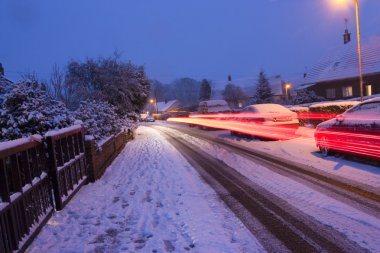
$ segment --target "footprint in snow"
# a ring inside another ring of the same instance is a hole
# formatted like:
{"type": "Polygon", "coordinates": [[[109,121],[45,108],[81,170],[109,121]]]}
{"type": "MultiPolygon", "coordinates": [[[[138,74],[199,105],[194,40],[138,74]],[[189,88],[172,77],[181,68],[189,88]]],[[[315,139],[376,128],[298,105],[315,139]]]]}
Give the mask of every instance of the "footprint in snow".
{"type": "Polygon", "coordinates": [[[172,241],[166,240],[162,241],[164,242],[164,248],[166,252],[172,252],[176,249],[175,248],[171,242],[172,241]]]}

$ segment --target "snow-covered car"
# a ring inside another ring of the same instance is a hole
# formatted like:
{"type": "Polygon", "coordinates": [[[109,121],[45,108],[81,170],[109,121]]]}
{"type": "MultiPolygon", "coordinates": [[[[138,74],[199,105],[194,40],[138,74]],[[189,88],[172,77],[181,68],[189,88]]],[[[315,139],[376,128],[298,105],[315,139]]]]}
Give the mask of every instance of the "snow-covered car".
{"type": "MultiPolygon", "coordinates": [[[[208,100],[204,101],[201,101],[199,104],[197,113],[193,113],[193,114],[189,116],[196,119],[197,115],[201,115],[201,118],[205,119],[209,118],[207,116],[209,115],[211,119],[215,118],[215,115],[221,113],[228,113],[232,112],[232,111],[228,104],[225,100],[208,100]]],[[[205,130],[209,129],[209,127],[199,125],[199,128],[205,130]]],[[[194,127],[196,125],[194,124],[189,124],[190,127],[194,127]]]]}
{"type": "Polygon", "coordinates": [[[151,115],[148,115],[145,119],[146,122],[155,122],[155,118],[151,115]]]}
{"type": "Polygon", "coordinates": [[[365,101],[355,106],[333,119],[321,123],[316,127],[315,136],[316,145],[324,155],[328,155],[332,151],[336,151],[364,156],[373,158],[380,159],[380,98],[374,98],[365,101]]]}
{"type": "Polygon", "coordinates": [[[299,121],[296,113],[291,111],[287,108],[281,105],[277,104],[255,104],[243,108],[241,112],[235,115],[235,119],[243,123],[250,123],[250,128],[248,132],[231,131],[231,135],[246,135],[260,137],[267,139],[288,139],[294,136],[295,132],[299,126],[299,121]]]}

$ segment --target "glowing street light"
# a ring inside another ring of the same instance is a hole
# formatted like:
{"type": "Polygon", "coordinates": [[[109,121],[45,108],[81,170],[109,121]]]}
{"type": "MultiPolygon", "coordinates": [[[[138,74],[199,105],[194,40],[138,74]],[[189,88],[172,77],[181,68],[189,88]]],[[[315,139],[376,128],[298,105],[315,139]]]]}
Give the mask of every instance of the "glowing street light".
{"type": "Polygon", "coordinates": [[[291,84],[290,83],[286,83],[288,84],[285,84],[285,90],[286,96],[286,100],[289,101],[289,91],[287,91],[291,88],[291,84]]]}
{"type": "MultiPolygon", "coordinates": [[[[359,0],[350,0],[353,1],[355,5],[356,19],[357,42],[358,58],[359,71],[360,89],[360,100],[363,101],[363,85],[362,66],[362,62],[361,43],[360,27],[359,8],[359,0]]],[[[347,6],[347,4],[349,4],[348,0],[335,0],[335,3],[340,5],[341,7],[343,3],[344,4],[347,6]]]]}
{"type": "Polygon", "coordinates": [[[156,114],[158,114],[158,109],[157,100],[155,99],[150,99],[149,103],[150,101],[150,105],[151,103],[153,105],[154,103],[155,109],[156,114]]]}

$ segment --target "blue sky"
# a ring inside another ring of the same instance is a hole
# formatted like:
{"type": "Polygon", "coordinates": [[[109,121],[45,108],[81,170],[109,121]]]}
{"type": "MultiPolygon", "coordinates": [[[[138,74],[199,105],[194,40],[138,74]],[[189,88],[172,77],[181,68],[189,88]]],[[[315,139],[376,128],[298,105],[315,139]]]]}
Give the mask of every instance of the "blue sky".
{"type": "MultiPolygon", "coordinates": [[[[169,82],[179,77],[205,78],[216,80],[225,80],[230,73],[234,79],[256,77],[260,69],[264,69],[269,75],[280,74],[285,77],[290,77],[303,72],[314,64],[327,50],[342,45],[342,35],[345,28],[344,17],[349,19],[349,28],[355,41],[355,8],[337,9],[328,4],[331,0],[162,0],[0,0],[0,17],[1,29],[0,60],[6,69],[6,76],[12,80],[19,79],[21,73],[34,72],[41,78],[48,78],[54,62],[63,67],[70,59],[83,60],[87,57],[110,56],[114,50],[120,51],[124,60],[145,66],[149,77],[165,82],[169,82]]],[[[362,38],[380,35],[380,0],[360,0],[362,38]]]]}

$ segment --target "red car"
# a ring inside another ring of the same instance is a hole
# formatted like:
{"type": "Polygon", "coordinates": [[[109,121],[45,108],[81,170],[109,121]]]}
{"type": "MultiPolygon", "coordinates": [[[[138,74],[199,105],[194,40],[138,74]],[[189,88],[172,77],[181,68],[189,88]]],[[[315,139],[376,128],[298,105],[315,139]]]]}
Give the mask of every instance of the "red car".
{"type": "Polygon", "coordinates": [[[380,97],[367,100],[355,106],[333,119],[321,123],[316,127],[315,136],[316,144],[323,154],[327,155],[334,151],[353,154],[373,158],[380,161],[380,97]]]}

